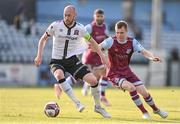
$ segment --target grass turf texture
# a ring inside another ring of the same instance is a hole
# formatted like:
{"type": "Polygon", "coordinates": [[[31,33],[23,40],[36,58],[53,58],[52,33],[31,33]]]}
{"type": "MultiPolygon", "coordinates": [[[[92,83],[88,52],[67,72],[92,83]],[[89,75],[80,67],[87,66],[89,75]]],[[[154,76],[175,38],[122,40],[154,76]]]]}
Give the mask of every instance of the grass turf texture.
{"type": "Polygon", "coordinates": [[[130,98],[129,94],[126,91],[125,93],[117,89],[107,89],[107,96],[110,101],[113,105],[110,107],[106,107],[107,111],[112,115],[112,119],[106,119],[102,118],[99,114],[93,112],[93,100],[90,95],[86,97],[81,95],[81,89],[77,88],[74,88],[75,93],[82,102],[87,108],[81,113],[76,110],[75,106],[63,92],[61,99],[58,101],[54,95],[54,92],[52,88],[0,88],[0,123],[7,124],[21,124],[25,123],[30,124],[71,124],[69,123],[78,124],[84,124],[82,123],[91,124],[89,123],[96,124],[109,124],[123,123],[127,124],[144,123],[148,124],[149,123],[180,123],[180,88],[150,88],[149,90],[158,105],[165,110],[169,112],[169,116],[167,119],[163,119],[158,116],[153,114],[149,106],[144,104],[147,109],[148,109],[150,114],[152,118],[149,120],[144,120],[140,117],[142,116],[140,112],[134,104],[130,98]],[[43,111],[45,104],[49,101],[57,101],[60,107],[61,111],[57,118],[50,118],[46,117],[43,111]]]}

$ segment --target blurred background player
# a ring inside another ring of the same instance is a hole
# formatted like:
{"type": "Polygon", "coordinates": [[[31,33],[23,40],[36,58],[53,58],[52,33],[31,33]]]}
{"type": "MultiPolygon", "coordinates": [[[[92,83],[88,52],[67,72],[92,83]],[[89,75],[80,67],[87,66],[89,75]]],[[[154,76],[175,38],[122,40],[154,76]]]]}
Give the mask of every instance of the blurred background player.
{"type": "Polygon", "coordinates": [[[94,112],[101,114],[104,118],[110,118],[111,116],[101,107],[100,102],[100,97],[99,93],[98,82],[95,76],[89,71],[87,66],[83,65],[77,57],[78,54],[82,54],[86,48],[82,45],[81,40],[83,38],[90,42],[90,44],[94,47],[98,54],[100,54],[103,56],[101,51],[98,46],[96,42],[85,29],[85,28],[82,24],[78,23],[75,19],[77,14],[76,11],[75,7],[73,5],[69,5],[64,8],[64,11],[63,20],[59,20],[54,22],[48,27],[46,31],[40,39],[39,42],[37,55],[34,61],[36,66],[40,66],[42,59],[43,50],[47,41],[49,37],[53,36],[53,40],[52,57],[50,64],[50,68],[54,76],[59,84],[59,85],[55,85],[55,90],[57,90],[59,94],[60,92],[61,91],[58,89],[62,89],[75,104],[79,112],[83,111],[84,107],[81,103],[76,97],[69,83],[66,82],[65,76],[64,76],[66,71],[68,72],[72,75],[77,79],[82,79],[90,83],[91,87],[91,92],[94,99],[94,112]],[[62,88],[58,88],[60,84],[60,86],[62,88]]]}
{"type": "MultiPolygon", "coordinates": [[[[103,65],[99,56],[97,53],[92,51],[93,50],[88,49],[87,51],[83,53],[82,60],[83,64],[86,64],[90,69],[96,77],[99,82],[100,88],[101,101],[104,105],[109,106],[110,106],[110,104],[105,96],[105,89],[107,88],[108,84],[107,78],[105,77],[106,71],[105,66],[103,65]]],[[[109,33],[108,29],[104,22],[104,11],[101,9],[96,9],[94,12],[93,16],[94,20],[89,24],[85,26],[85,27],[87,31],[93,38],[99,44],[105,39],[108,37],[109,33]]],[[[82,94],[85,96],[87,95],[89,90],[88,90],[90,86],[89,85],[87,82],[85,82],[82,90],[82,94]]]]}
{"type": "Polygon", "coordinates": [[[152,61],[157,62],[161,61],[162,60],[151,53],[151,52],[142,47],[142,45],[135,39],[127,36],[128,28],[128,24],[124,21],[120,21],[116,23],[115,28],[115,36],[109,38],[105,40],[101,43],[101,48],[105,50],[108,50],[108,58],[109,62],[108,75],[107,75],[115,86],[123,90],[127,90],[129,92],[132,99],[136,105],[140,110],[143,114],[143,118],[145,119],[149,119],[150,117],[148,111],[144,108],[143,103],[142,103],[138,94],[142,95],[146,103],[152,108],[154,113],[159,115],[163,118],[166,118],[168,115],[168,113],[159,109],[156,105],[153,99],[150,94],[147,90],[142,82],[131,70],[129,66],[130,61],[131,57],[134,52],[138,52],[142,54],[145,57],[152,61]]]}

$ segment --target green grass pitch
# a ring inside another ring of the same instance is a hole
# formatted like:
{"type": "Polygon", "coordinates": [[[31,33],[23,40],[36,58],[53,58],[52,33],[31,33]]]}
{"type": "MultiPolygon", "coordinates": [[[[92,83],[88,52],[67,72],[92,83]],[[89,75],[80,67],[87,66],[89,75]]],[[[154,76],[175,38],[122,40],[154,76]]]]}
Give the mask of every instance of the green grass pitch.
{"type": "Polygon", "coordinates": [[[148,107],[145,103],[145,107],[149,110],[152,118],[149,120],[144,120],[141,118],[141,114],[139,110],[135,106],[131,100],[128,93],[126,91],[125,93],[117,89],[107,89],[107,96],[110,101],[112,105],[111,107],[106,107],[107,111],[112,115],[112,119],[106,119],[102,118],[99,114],[93,112],[93,100],[90,95],[86,97],[81,95],[81,89],[77,88],[74,88],[75,93],[86,107],[86,108],[81,114],[77,111],[74,104],[69,100],[67,96],[63,93],[61,99],[57,100],[54,94],[53,88],[0,88],[0,123],[5,124],[65,124],[114,124],[129,124],[142,123],[146,124],[153,123],[151,124],[162,123],[175,123],[180,124],[180,88],[173,88],[150,88],[149,90],[158,105],[165,110],[169,112],[169,116],[167,119],[163,119],[158,116],[153,114],[149,106],[148,107]],[[43,111],[44,105],[49,101],[56,101],[60,105],[61,111],[58,117],[54,118],[50,118],[46,117],[43,111]]]}

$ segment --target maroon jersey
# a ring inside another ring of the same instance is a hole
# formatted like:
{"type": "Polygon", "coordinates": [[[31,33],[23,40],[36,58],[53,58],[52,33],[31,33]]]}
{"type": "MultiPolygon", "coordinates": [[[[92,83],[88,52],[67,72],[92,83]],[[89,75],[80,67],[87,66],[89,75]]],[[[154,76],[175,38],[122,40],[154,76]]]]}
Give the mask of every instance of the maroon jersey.
{"type": "Polygon", "coordinates": [[[108,49],[108,56],[110,64],[110,69],[106,72],[108,73],[107,75],[114,84],[117,84],[116,80],[119,79],[125,79],[132,83],[134,83],[140,81],[137,76],[133,73],[129,67],[130,60],[133,53],[134,52],[133,47],[133,38],[128,37],[126,40],[127,40],[127,42],[123,44],[118,43],[118,42],[116,38],[117,37],[113,37],[114,42],[113,43],[111,47],[111,48],[108,49]]]}
{"type": "Polygon", "coordinates": [[[130,60],[133,53],[133,39],[128,37],[127,40],[127,42],[123,44],[118,43],[117,39],[115,38],[117,37],[113,37],[114,42],[111,48],[109,49],[108,50],[109,61],[110,63],[111,68],[120,68],[124,67],[122,68],[129,66],[130,60]]]}
{"type": "MultiPolygon", "coordinates": [[[[91,32],[89,32],[94,40],[99,44],[105,39],[108,37],[106,33],[106,25],[104,24],[101,26],[97,26],[95,22],[92,22],[91,25],[91,32]]],[[[99,56],[96,52],[92,52],[91,50],[87,50],[83,55],[83,56],[82,60],[84,64],[88,64],[93,66],[97,66],[102,65],[102,64],[101,60],[99,56]]]]}

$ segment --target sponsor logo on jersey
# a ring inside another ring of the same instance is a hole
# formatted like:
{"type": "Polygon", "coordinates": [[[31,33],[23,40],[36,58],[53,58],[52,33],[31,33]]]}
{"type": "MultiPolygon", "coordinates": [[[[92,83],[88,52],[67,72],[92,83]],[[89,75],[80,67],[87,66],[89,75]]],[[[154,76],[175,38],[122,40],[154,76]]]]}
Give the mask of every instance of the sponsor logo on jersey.
{"type": "Polygon", "coordinates": [[[115,55],[118,59],[122,60],[126,60],[128,57],[128,55],[117,55],[119,54],[115,55]]]}
{"type": "Polygon", "coordinates": [[[58,38],[64,38],[68,40],[77,40],[79,38],[77,36],[73,37],[74,36],[65,35],[67,36],[58,35],[58,38]]]}

